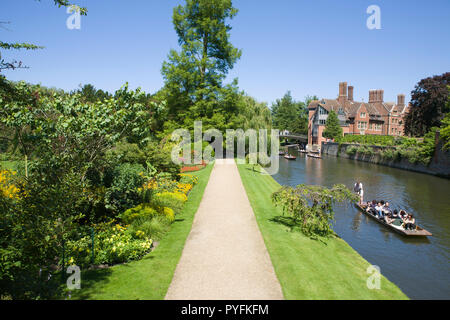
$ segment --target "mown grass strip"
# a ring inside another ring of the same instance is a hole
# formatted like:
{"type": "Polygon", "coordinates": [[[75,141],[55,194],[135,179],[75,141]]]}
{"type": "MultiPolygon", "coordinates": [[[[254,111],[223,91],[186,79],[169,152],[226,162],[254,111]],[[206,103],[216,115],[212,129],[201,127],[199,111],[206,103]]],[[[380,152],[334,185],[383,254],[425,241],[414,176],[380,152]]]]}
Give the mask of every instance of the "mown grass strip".
{"type": "Polygon", "coordinates": [[[271,176],[261,174],[252,170],[252,165],[238,165],[239,172],[270,256],[276,273],[282,287],[285,299],[409,299],[398,287],[383,276],[381,276],[380,289],[368,289],[367,280],[370,275],[366,269],[371,265],[343,240],[337,237],[315,240],[305,236],[300,231],[291,231],[290,226],[286,225],[288,220],[283,217],[282,210],[273,206],[270,195],[281,187],[271,176]]]}

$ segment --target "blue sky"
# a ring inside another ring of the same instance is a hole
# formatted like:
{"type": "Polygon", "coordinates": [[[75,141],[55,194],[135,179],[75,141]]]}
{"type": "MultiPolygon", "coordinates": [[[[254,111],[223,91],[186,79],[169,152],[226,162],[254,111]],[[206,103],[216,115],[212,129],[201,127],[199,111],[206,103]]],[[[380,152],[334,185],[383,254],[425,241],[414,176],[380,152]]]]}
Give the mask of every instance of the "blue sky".
{"type": "MultiPolygon", "coordinates": [[[[354,86],[354,99],[367,101],[369,89],[385,89],[385,101],[395,101],[397,93],[405,93],[408,99],[415,84],[422,78],[450,71],[450,0],[421,1],[337,0],[234,0],[234,5],[240,11],[232,21],[231,42],[243,51],[242,57],[230,74],[229,79],[238,77],[240,88],[260,101],[272,102],[290,89],[295,99],[302,100],[308,94],[332,99],[338,95],[338,83],[343,80],[354,86]],[[367,7],[374,4],[381,8],[381,30],[370,30],[366,27],[367,7]]],[[[88,7],[88,16],[81,18],[81,30],[66,29],[66,9],[53,6],[51,0],[0,0],[0,21],[9,21],[8,30],[0,29],[0,39],[5,42],[16,41],[45,45],[45,49],[31,52],[19,51],[2,52],[3,57],[21,60],[32,68],[5,72],[7,78],[72,90],[80,84],[91,83],[99,88],[113,92],[128,80],[131,87],[141,87],[152,94],[163,86],[161,66],[171,48],[179,49],[171,20],[173,7],[184,1],[172,0],[82,0],[73,2],[88,7]]]]}

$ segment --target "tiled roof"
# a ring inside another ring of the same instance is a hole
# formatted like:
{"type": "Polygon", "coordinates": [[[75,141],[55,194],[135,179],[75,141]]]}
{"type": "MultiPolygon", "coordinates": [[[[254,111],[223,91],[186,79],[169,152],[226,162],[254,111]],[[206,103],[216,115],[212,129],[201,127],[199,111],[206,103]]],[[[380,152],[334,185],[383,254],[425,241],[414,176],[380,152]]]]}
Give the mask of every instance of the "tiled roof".
{"type": "Polygon", "coordinates": [[[347,119],[355,117],[358,110],[363,103],[368,112],[370,117],[375,118],[380,118],[387,115],[394,110],[396,110],[400,113],[407,111],[407,107],[400,106],[393,102],[364,102],[352,101],[346,100],[343,106],[337,99],[322,99],[313,101],[307,106],[311,110],[315,110],[319,105],[325,109],[329,112],[332,110],[338,113],[340,108],[342,109],[347,119]]]}

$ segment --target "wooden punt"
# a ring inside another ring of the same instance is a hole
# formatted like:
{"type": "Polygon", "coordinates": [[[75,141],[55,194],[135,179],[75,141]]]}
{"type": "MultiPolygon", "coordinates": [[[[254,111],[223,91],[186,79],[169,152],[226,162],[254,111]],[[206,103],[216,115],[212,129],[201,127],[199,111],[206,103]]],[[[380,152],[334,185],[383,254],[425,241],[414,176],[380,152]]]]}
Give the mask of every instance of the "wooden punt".
{"type": "Polygon", "coordinates": [[[319,159],[323,158],[319,155],[317,155],[309,153],[308,152],[307,156],[310,157],[318,159],[319,159]]]}
{"type": "Polygon", "coordinates": [[[284,155],[284,158],[288,160],[296,160],[296,157],[292,155],[288,154],[284,155]]]}
{"type": "Polygon", "coordinates": [[[432,236],[432,233],[431,233],[424,229],[418,226],[417,226],[416,230],[404,230],[403,228],[394,226],[385,222],[385,221],[380,219],[371,213],[365,210],[366,206],[364,205],[360,206],[359,204],[355,204],[356,207],[361,211],[379,223],[396,232],[402,235],[407,236],[432,236]]]}

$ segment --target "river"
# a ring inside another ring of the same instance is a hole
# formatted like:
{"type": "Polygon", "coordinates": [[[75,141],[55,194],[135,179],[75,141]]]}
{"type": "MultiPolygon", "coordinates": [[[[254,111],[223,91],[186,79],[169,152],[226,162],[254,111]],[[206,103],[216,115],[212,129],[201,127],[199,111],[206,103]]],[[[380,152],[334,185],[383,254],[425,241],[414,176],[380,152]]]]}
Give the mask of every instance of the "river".
{"type": "Polygon", "coordinates": [[[370,263],[379,266],[383,275],[400,287],[407,296],[413,299],[450,299],[450,180],[429,175],[402,170],[374,164],[324,155],[322,159],[314,159],[295,152],[290,153],[297,155],[297,160],[289,161],[280,156],[280,170],[273,178],[282,185],[312,184],[330,187],[335,184],[343,184],[352,189],[355,181],[359,179],[363,184],[365,201],[374,199],[389,201],[391,207],[404,209],[414,214],[418,224],[434,235],[430,237],[405,237],[390,230],[360,212],[356,208],[346,205],[336,205],[334,231],[370,263]]]}

